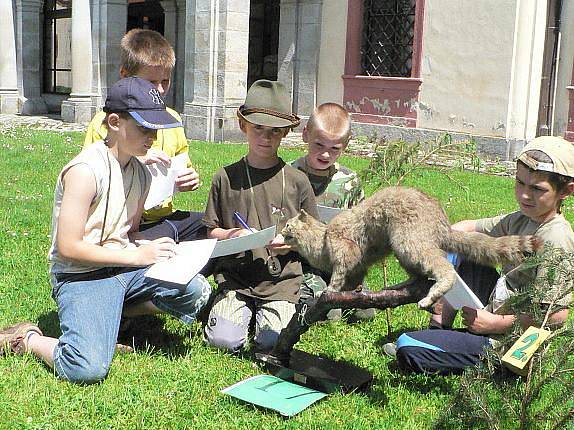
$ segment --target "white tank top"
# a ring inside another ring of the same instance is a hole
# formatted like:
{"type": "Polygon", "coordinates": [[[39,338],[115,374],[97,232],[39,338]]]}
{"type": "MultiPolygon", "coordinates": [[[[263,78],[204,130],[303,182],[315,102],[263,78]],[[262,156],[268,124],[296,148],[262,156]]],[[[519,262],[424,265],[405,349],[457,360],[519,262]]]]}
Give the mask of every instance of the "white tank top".
{"type": "Polygon", "coordinates": [[[123,169],[104,143],[99,141],[85,149],[66,165],[60,173],[56,184],[52,220],[51,247],[48,256],[51,274],[62,273],[80,273],[93,271],[102,268],[102,266],[87,265],[62,258],[59,254],[56,241],[59,215],[64,189],[62,179],[63,175],[72,167],[79,164],[83,164],[90,168],[93,174],[96,186],[96,194],[89,209],[83,240],[93,244],[98,244],[106,248],[125,249],[136,246],[128,239],[128,233],[134,222],[139,223],[134,217],[138,208],[139,201],[149,188],[151,177],[147,169],[133,156],[123,169]]]}

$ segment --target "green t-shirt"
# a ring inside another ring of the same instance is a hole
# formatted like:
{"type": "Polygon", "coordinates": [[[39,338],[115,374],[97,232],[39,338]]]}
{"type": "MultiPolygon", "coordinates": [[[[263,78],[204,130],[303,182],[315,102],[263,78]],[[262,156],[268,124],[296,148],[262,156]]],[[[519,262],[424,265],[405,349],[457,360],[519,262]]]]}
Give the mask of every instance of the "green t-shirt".
{"type": "Polygon", "coordinates": [[[329,169],[321,170],[314,169],[307,165],[305,157],[301,157],[290,164],[306,174],[313,189],[316,198],[317,204],[331,207],[347,209],[351,208],[364,199],[364,194],[357,174],[352,170],[335,162],[329,169]]]}

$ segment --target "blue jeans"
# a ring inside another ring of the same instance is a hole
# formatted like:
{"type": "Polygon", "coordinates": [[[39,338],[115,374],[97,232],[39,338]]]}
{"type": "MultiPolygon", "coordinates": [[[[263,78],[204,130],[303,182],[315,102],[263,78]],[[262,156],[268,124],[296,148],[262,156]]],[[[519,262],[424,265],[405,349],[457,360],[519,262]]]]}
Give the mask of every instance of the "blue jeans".
{"type": "Polygon", "coordinates": [[[104,379],[108,373],[115,349],[122,311],[127,307],[149,301],[162,311],[172,315],[187,324],[193,322],[198,313],[207,302],[211,291],[210,285],[202,275],[197,275],[186,285],[172,284],[144,277],[147,268],[105,268],[94,272],[72,275],[64,275],[52,276],[53,297],[58,306],[58,312],[62,334],[54,351],[54,367],[59,377],[77,383],[93,383],[104,379]]]}

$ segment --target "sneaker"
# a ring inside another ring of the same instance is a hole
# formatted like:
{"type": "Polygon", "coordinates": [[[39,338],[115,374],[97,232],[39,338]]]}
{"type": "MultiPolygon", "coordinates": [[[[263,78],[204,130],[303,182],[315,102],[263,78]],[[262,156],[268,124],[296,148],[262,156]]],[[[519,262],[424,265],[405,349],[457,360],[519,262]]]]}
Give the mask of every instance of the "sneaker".
{"type": "Polygon", "coordinates": [[[397,354],[397,350],[396,343],[391,342],[383,345],[383,350],[386,355],[391,357],[395,358],[397,354]]]}
{"type": "Polygon", "coordinates": [[[360,309],[356,309],[352,308],[354,309],[349,309],[345,310],[344,315],[349,323],[353,323],[370,320],[374,319],[378,310],[378,309],[374,308],[360,309]]]}
{"type": "Polygon", "coordinates": [[[326,316],[326,320],[328,321],[332,321],[332,322],[341,320],[342,318],[342,310],[340,309],[332,309],[330,310],[329,310],[326,316]]]}
{"type": "Polygon", "coordinates": [[[29,322],[23,322],[0,330],[0,356],[12,353],[18,355],[20,355],[26,352],[26,348],[24,343],[26,335],[31,331],[36,333],[42,336],[43,335],[40,329],[35,325],[29,322]]]}

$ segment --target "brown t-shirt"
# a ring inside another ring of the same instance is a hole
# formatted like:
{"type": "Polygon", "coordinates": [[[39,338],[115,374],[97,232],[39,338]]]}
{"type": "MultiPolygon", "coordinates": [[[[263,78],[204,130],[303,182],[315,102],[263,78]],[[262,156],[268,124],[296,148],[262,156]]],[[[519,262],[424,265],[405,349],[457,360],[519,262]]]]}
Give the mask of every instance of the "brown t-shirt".
{"type": "MultiPolygon", "coordinates": [[[[277,234],[281,231],[287,220],[297,215],[301,208],[313,216],[318,217],[314,194],[306,175],[280,160],[276,166],[266,169],[248,168],[253,187],[251,192],[244,159],[221,169],[214,175],[203,222],[209,228],[230,228],[241,227],[235,220],[233,216],[234,211],[239,211],[250,227],[260,230],[277,224],[277,234]]],[[[218,258],[214,268],[215,279],[220,287],[227,290],[235,290],[247,296],[268,300],[283,300],[297,304],[302,276],[300,256],[294,252],[278,256],[282,270],[279,276],[275,277],[269,274],[266,262],[269,254],[263,247],[237,254],[218,258]]]]}

